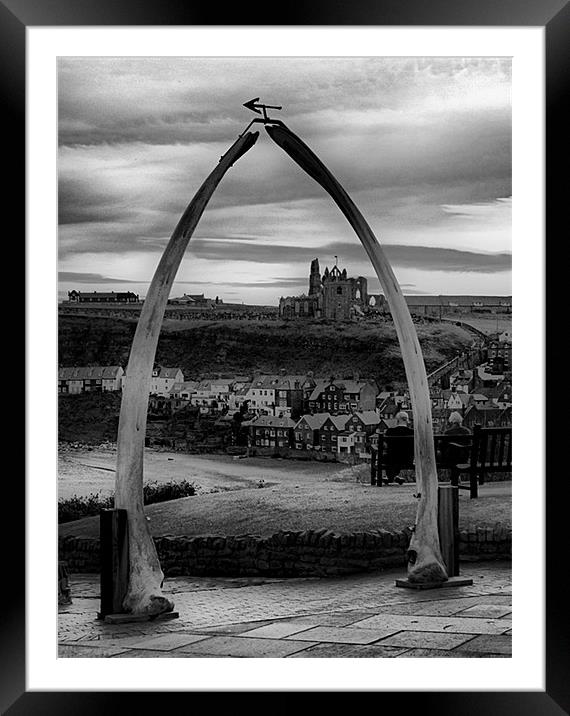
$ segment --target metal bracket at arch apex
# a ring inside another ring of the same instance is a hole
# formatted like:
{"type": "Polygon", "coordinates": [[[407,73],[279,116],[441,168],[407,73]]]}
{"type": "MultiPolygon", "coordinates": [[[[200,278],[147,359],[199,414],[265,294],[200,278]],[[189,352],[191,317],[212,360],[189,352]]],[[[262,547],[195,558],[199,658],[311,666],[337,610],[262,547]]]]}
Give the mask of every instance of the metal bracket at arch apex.
{"type": "Polygon", "coordinates": [[[243,106],[258,114],[263,114],[262,118],[254,118],[239,136],[243,136],[254,123],[272,124],[285,125],[279,120],[270,119],[267,114],[267,109],[281,110],[283,106],[275,106],[259,103],[259,97],[251,100],[243,104],[243,106]]]}

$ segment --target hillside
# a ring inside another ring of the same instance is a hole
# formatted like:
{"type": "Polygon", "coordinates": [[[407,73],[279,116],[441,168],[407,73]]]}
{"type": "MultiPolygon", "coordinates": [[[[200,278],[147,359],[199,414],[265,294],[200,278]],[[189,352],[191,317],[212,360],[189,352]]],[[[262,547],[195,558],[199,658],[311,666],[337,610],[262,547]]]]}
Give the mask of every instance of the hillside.
{"type": "Polygon", "coordinates": [[[58,439],[67,442],[78,442],[90,444],[98,444],[108,441],[115,441],[117,437],[118,421],[121,402],[121,392],[108,392],[104,393],[87,393],[75,395],[58,395],[58,439]]]}
{"type": "MultiPolygon", "coordinates": [[[[220,373],[278,372],[281,368],[298,375],[312,370],[316,376],[343,376],[357,372],[362,376],[375,378],[380,385],[403,381],[405,376],[396,334],[392,322],[380,323],[339,324],[322,322],[241,321],[237,320],[217,321],[165,321],[158,344],[156,360],[159,364],[181,367],[186,377],[191,378],[220,373]]],[[[63,366],[82,365],[126,365],[137,321],[121,318],[59,315],[59,364],[63,366]]],[[[416,326],[428,372],[472,344],[472,336],[456,325],[437,323],[421,323],[416,326]]]]}

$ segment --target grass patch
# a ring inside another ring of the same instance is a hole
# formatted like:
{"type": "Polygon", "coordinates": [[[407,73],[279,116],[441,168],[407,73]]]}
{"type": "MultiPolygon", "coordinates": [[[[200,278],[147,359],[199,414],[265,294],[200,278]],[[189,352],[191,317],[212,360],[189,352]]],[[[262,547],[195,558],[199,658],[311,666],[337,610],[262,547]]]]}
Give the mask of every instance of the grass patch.
{"type": "MultiPolygon", "coordinates": [[[[58,505],[58,522],[61,524],[82,519],[83,518],[98,515],[102,509],[110,509],[114,507],[114,496],[101,497],[98,493],[93,493],[87,496],[81,497],[75,495],[70,498],[59,500],[58,505]]],[[[180,482],[169,482],[165,483],[151,482],[143,485],[143,501],[145,505],[149,505],[195,495],[196,489],[193,483],[184,480],[180,482]]]]}
{"type": "MultiPolygon", "coordinates": [[[[400,487],[374,487],[362,485],[353,479],[349,482],[341,482],[335,474],[334,480],[311,484],[304,483],[301,475],[298,483],[271,485],[262,489],[255,487],[227,492],[200,494],[193,500],[176,500],[161,504],[150,505],[146,513],[150,519],[151,532],[155,536],[172,535],[176,536],[210,534],[238,535],[245,534],[271,535],[282,530],[291,531],[326,528],[338,533],[343,533],[383,529],[397,531],[414,525],[418,501],[413,496],[416,490],[415,485],[407,484],[400,487]]],[[[490,483],[480,487],[480,498],[471,500],[465,491],[460,494],[459,522],[461,530],[476,526],[494,527],[498,522],[507,527],[511,526],[511,504],[510,483],[490,483]]],[[[99,532],[98,520],[90,518],[60,528],[60,536],[97,537],[99,532]]]]}

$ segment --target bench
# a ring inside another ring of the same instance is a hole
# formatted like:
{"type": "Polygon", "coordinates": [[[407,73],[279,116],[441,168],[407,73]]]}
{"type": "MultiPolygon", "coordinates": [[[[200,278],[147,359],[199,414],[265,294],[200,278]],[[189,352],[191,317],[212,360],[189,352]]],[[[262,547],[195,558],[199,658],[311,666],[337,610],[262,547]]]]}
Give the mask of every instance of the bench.
{"type": "MultiPolygon", "coordinates": [[[[478,485],[484,483],[486,473],[499,472],[511,472],[511,439],[512,431],[511,427],[501,428],[485,428],[475,425],[472,435],[463,436],[451,435],[434,435],[437,468],[445,468],[451,470],[451,484],[463,489],[469,489],[471,498],[478,497],[478,485]],[[465,485],[460,483],[461,474],[469,473],[469,483],[465,485]]],[[[414,436],[393,436],[379,435],[378,448],[371,451],[371,485],[381,486],[383,482],[383,472],[390,468],[402,470],[415,469],[414,460],[414,436]]]]}
{"type": "Polygon", "coordinates": [[[455,464],[452,468],[451,483],[462,489],[469,489],[471,498],[478,497],[478,485],[484,484],[486,474],[496,472],[512,472],[512,427],[501,427],[484,428],[475,424],[473,431],[468,460],[455,464]],[[459,480],[462,473],[469,473],[469,485],[462,485],[459,480]]]}

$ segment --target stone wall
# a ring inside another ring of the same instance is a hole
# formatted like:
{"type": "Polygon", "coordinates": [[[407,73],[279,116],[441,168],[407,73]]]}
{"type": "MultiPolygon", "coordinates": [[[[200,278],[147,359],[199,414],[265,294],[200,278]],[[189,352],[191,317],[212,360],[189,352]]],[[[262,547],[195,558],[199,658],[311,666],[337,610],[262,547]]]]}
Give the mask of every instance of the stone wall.
{"type": "MultiPolygon", "coordinates": [[[[411,534],[408,529],[398,532],[382,531],[339,534],[323,529],[318,531],[280,532],[268,537],[249,535],[234,536],[208,535],[189,537],[164,536],[154,539],[165,576],[170,577],[186,575],[230,576],[321,577],[380,570],[390,566],[406,566],[405,554],[411,534]]],[[[511,529],[498,525],[494,528],[474,528],[460,532],[460,559],[467,561],[511,558],[511,529]]],[[[99,540],[95,538],[79,538],[68,536],[59,539],[59,559],[66,562],[69,572],[99,572],[99,540]]]]}

